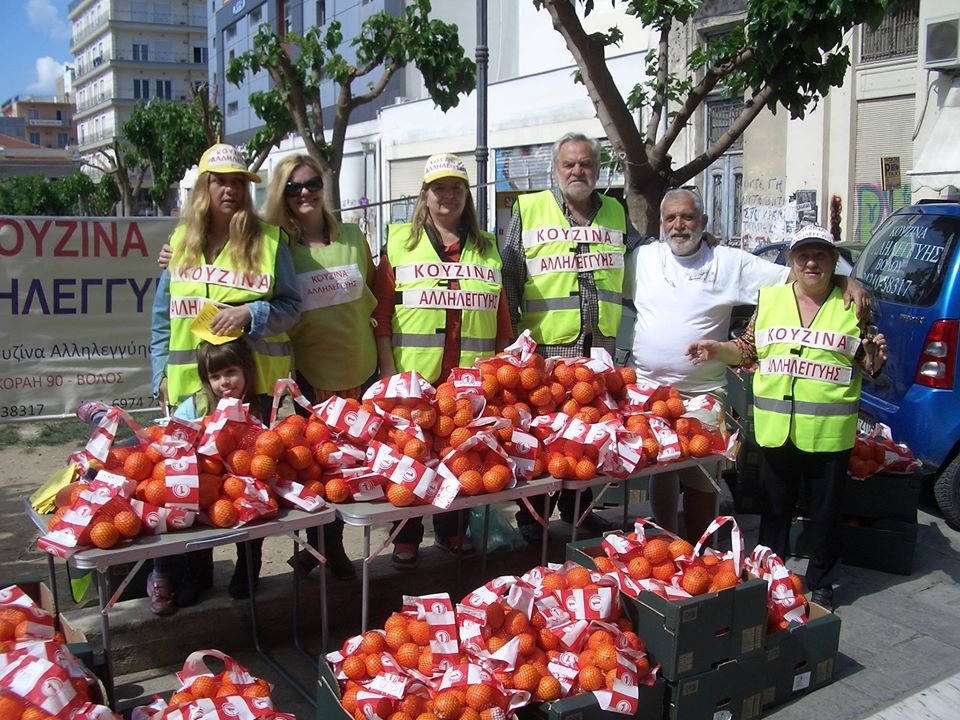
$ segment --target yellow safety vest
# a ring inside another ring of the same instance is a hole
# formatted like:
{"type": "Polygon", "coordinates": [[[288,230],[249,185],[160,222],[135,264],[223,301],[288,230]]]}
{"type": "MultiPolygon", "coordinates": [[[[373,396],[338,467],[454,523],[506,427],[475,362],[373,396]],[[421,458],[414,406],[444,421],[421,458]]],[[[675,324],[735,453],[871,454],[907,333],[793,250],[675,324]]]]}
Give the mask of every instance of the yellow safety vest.
{"type": "Polygon", "coordinates": [[[861,376],[855,364],[855,356],[860,343],[860,333],[854,309],[846,310],[840,290],[835,286],[808,328],[802,326],[792,283],[760,290],[755,334],[759,365],[753,383],[756,438],[761,447],[781,447],[789,438],[798,449],[809,452],[834,452],[849,449],[854,445],[861,386],[861,376]]]}
{"type": "Polygon", "coordinates": [[[335,392],[360,387],[375,370],[377,361],[376,347],[370,320],[377,301],[368,286],[369,252],[366,239],[356,224],[340,224],[336,241],[322,247],[310,247],[297,243],[292,244],[291,251],[302,301],[300,322],[290,331],[296,370],[306,378],[314,389],[335,392]]]}
{"type": "Polygon", "coordinates": [[[527,277],[523,290],[518,331],[529,329],[534,340],[540,344],[563,344],[575,341],[580,334],[582,326],[579,272],[591,272],[595,281],[598,298],[599,331],[606,337],[616,337],[620,322],[625,250],[626,218],[622,205],[614,198],[600,194],[601,208],[589,227],[572,227],[550,190],[519,196],[517,200],[522,223],[522,240],[526,257],[527,277]],[[576,249],[579,244],[588,244],[588,253],[577,254],[576,249]]]}
{"type": "MultiPolygon", "coordinates": [[[[201,341],[189,328],[205,302],[212,302],[220,306],[237,306],[254,301],[271,299],[273,295],[276,260],[280,231],[277,227],[261,222],[263,245],[259,268],[253,273],[240,272],[231,262],[229,242],[212,263],[193,268],[170,267],[170,341],[166,372],[168,394],[172,403],[178,404],[201,389],[195,351],[201,341]]],[[[256,393],[272,395],[276,379],[288,377],[291,369],[291,349],[288,334],[283,334],[246,340],[254,352],[256,393]]],[[[183,242],[184,227],[180,226],[173,233],[170,242],[174,250],[183,242]]]]}
{"type": "Polygon", "coordinates": [[[477,359],[494,355],[497,332],[497,313],[502,285],[501,269],[502,263],[494,235],[483,233],[487,246],[482,253],[471,237],[466,240],[458,263],[442,262],[424,230],[413,249],[406,248],[411,232],[411,224],[390,224],[388,228],[387,255],[395,273],[397,298],[392,325],[393,354],[397,372],[415,370],[430,382],[435,382],[440,376],[446,333],[446,313],[448,309],[461,310],[461,322],[459,367],[472,367],[477,359]],[[457,280],[459,290],[449,290],[450,280],[457,280]]]}

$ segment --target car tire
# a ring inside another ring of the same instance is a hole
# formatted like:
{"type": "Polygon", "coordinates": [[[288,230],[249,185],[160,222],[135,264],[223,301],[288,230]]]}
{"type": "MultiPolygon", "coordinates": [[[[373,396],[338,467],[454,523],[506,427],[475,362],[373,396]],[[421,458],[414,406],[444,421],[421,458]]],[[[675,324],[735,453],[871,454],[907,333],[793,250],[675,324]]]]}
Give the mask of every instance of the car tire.
{"type": "Polygon", "coordinates": [[[934,493],[937,504],[947,521],[955,527],[960,527],[960,455],[958,455],[944,468],[937,477],[934,484],[934,493]]]}

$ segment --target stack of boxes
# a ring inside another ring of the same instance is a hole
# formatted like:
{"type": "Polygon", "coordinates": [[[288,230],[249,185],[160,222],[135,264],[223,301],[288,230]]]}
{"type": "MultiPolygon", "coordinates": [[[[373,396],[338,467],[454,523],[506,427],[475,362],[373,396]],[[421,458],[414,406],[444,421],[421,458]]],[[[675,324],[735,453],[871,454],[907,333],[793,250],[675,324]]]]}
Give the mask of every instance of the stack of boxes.
{"type": "MultiPolygon", "coordinates": [[[[918,473],[898,473],[880,472],[862,480],[848,477],[844,488],[843,513],[845,517],[843,562],[848,565],[904,575],[911,574],[917,534],[917,507],[923,479],[918,473]]],[[[755,442],[752,399],[752,373],[729,370],[727,386],[731,412],[736,415],[742,444],[738,458],[734,497],[736,512],[741,513],[760,513],[761,483],[759,475],[759,449],[755,442]]],[[[791,533],[791,553],[797,556],[807,557],[809,522],[803,509],[804,503],[801,497],[799,515],[794,521],[791,533]]]]}
{"type": "MultiPolygon", "coordinates": [[[[833,679],[834,665],[839,646],[840,618],[811,603],[810,621],[767,635],[767,583],[753,577],[730,589],[673,602],[650,592],[643,592],[635,599],[621,594],[621,599],[650,656],[651,666],[660,665],[660,674],[666,681],[663,717],[669,720],[715,720],[719,717],[747,720],[761,718],[763,710],[828,684],[833,679]]],[[[604,553],[596,538],[568,544],[567,559],[595,569],[593,558],[604,553]]]]}

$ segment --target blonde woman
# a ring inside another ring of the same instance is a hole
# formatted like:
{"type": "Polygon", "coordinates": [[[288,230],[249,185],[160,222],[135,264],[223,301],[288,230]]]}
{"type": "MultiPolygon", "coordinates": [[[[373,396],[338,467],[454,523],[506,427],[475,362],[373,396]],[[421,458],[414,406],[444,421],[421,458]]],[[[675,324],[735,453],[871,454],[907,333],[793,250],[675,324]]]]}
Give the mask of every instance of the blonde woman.
{"type": "MultiPolygon", "coordinates": [[[[320,164],[307,155],[293,155],[282,160],[272,172],[264,210],[266,220],[283,228],[291,238],[291,251],[299,289],[303,299],[301,319],[291,331],[297,382],[305,397],[315,404],[332,396],[359,398],[363,385],[376,371],[377,357],[370,316],[376,304],[373,288],[375,270],[367,241],[356,224],[340,223],[324,205],[320,164]]],[[[332,573],[340,579],[354,579],[357,571],[342,547],[343,523],[339,520],[324,526],[325,550],[332,573]]],[[[302,551],[290,562],[299,573],[307,574],[317,565],[315,558],[308,551],[302,551]]],[[[307,534],[312,546],[317,547],[317,529],[309,529],[307,534]]]]}
{"type": "MultiPolygon", "coordinates": [[[[165,404],[178,405],[203,389],[195,355],[201,340],[189,329],[200,309],[209,302],[218,308],[209,328],[219,336],[242,330],[254,353],[254,385],[261,402],[260,415],[268,411],[275,381],[291,373],[291,347],[287,333],[300,315],[300,294],[295,281],[292,261],[282,229],[262,222],[254,211],[248,183],[261,181],[258,175],[249,171],[238,149],[221,143],[206,150],[200,160],[197,182],[190,194],[186,211],[170,240],[172,254],[168,267],[161,275],[153,305],[151,349],[154,394],[165,404]]],[[[232,597],[248,596],[245,555],[242,551],[229,587],[232,597]]],[[[253,579],[260,574],[260,541],[254,547],[253,579]]],[[[203,569],[201,584],[209,586],[210,571],[203,569]]]]}
{"type": "MultiPolygon", "coordinates": [[[[478,358],[490,356],[510,342],[513,335],[502,288],[501,261],[495,237],[480,228],[464,164],[455,155],[443,154],[429,157],[411,224],[389,224],[386,250],[381,257],[376,279],[377,308],[373,316],[381,376],[414,370],[433,383],[444,380],[454,367],[472,367],[478,358]],[[457,272],[465,265],[470,266],[470,272],[457,272]],[[430,288],[433,292],[408,292],[430,288]]],[[[409,520],[396,537],[392,560],[397,568],[414,568],[423,534],[422,519],[409,520]]],[[[471,548],[458,532],[457,513],[441,513],[433,516],[436,545],[443,550],[468,552],[471,548]]]]}

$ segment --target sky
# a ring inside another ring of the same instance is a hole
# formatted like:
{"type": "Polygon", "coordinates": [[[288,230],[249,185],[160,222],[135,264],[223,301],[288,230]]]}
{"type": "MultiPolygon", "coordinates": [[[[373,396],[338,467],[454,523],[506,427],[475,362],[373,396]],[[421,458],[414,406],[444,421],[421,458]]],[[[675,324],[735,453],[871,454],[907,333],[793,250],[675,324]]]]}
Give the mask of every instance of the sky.
{"type": "Polygon", "coordinates": [[[55,91],[55,81],[62,73],[65,65],[71,63],[73,59],[70,53],[70,26],[67,14],[70,0],[1,0],[5,11],[0,26],[0,46],[3,50],[0,65],[0,103],[17,95],[52,95],[55,91]]]}

